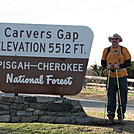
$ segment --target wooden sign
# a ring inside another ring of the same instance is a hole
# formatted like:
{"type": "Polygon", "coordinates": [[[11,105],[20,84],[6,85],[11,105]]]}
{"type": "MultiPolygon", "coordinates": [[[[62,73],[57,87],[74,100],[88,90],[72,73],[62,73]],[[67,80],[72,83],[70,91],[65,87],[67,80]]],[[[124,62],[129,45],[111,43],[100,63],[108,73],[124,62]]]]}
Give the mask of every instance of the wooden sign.
{"type": "Polygon", "coordinates": [[[0,91],[8,93],[22,93],[41,94],[64,95],[73,95],[78,94],[81,90],[83,83],[87,66],[89,56],[92,44],[93,38],[93,33],[91,29],[87,27],[83,26],[77,26],[55,25],[50,25],[28,24],[24,24],[0,23],[0,73],[1,71],[0,80],[0,91]]]}

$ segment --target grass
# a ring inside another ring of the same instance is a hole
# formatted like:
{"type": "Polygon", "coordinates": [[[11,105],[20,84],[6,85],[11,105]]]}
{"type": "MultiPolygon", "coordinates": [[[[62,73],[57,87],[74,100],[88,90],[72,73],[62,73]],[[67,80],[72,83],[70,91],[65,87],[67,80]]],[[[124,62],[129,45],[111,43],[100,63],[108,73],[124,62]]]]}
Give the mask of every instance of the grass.
{"type": "Polygon", "coordinates": [[[103,112],[91,111],[86,111],[86,112],[91,118],[92,125],[81,125],[63,124],[57,124],[39,123],[0,123],[0,134],[130,134],[134,133],[134,128],[133,130],[134,122],[134,114],[128,115],[127,115],[126,119],[126,123],[123,127],[122,125],[106,126],[102,125],[101,127],[101,121],[103,120],[103,112]],[[100,125],[95,125],[98,121],[100,124],[100,125]]]}
{"type": "MultiPolygon", "coordinates": [[[[83,89],[82,92],[88,93],[101,94],[106,94],[106,90],[102,90],[88,89],[83,89]]],[[[128,96],[130,96],[134,97],[134,91],[128,91],[128,96]]]]}
{"type": "Polygon", "coordinates": [[[134,91],[133,93],[129,92],[128,95],[129,96],[130,96],[134,97],[134,91]]]}
{"type": "Polygon", "coordinates": [[[101,94],[105,94],[107,92],[103,90],[99,90],[89,89],[84,89],[81,91],[87,92],[85,93],[90,93],[101,94]]]}
{"type": "MultiPolygon", "coordinates": [[[[75,125],[59,124],[55,124],[39,123],[24,123],[12,124],[6,123],[8,124],[3,123],[5,124],[0,124],[0,133],[3,134],[84,134],[91,133],[93,134],[99,132],[101,134],[101,127],[94,127],[75,125]]],[[[111,130],[107,128],[106,128],[102,130],[104,131],[102,132],[108,133],[112,133],[110,132],[111,130]]]]}

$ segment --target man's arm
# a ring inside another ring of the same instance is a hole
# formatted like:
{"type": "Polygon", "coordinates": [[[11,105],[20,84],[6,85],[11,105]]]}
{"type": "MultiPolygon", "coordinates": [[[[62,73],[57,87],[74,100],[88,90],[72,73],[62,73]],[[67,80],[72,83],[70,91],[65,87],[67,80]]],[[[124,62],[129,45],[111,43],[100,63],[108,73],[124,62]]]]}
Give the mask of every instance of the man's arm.
{"type": "Polygon", "coordinates": [[[107,67],[107,63],[106,60],[101,60],[101,64],[104,69],[108,68],[107,67]]]}
{"type": "Polygon", "coordinates": [[[131,66],[131,59],[127,60],[125,60],[124,64],[120,64],[120,66],[119,64],[120,68],[125,68],[131,66]]]}

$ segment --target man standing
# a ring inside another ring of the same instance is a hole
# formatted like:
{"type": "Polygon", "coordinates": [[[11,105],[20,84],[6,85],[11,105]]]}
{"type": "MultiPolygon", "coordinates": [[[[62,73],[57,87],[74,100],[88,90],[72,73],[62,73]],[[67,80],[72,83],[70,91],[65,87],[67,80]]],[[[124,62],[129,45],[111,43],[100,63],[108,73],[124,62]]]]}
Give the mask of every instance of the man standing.
{"type": "Polygon", "coordinates": [[[118,90],[118,99],[119,105],[117,111],[118,120],[121,122],[124,118],[125,117],[124,115],[126,111],[127,95],[128,90],[127,83],[127,78],[128,74],[126,68],[127,66],[128,68],[131,64],[131,56],[127,48],[120,45],[118,44],[123,41],[121,36],[117,34],[113,34],[113,36],[109,36],[108,39],[112,44],[111,46],[104,49],[101,61],[101,66],[111,72],[108,74],[110,75],[109,78],[108,87],[107,92],[108,90],[108,100],[107,111],[107,115],[109,119],[109,122],[112,123],[114,122],[116,107],[116,93],[118,90]],[[118,89],[118,85],[119,83],[119,87],[118,89]],[[118,78],[118,82],[117,80],[118,78]],[[120,103],[119,101],[120,99],[120,103]]]}

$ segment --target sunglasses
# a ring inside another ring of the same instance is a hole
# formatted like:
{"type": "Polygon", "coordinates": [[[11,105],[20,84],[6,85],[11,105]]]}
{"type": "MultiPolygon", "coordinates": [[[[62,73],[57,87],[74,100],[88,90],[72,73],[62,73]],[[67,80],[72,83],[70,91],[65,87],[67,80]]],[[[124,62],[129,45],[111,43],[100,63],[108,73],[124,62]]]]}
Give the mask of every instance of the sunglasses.
{"type": "Polygon", "coordinates": [[[111,38],[111,40],[120,40],[117,38],[111,38]]]}

